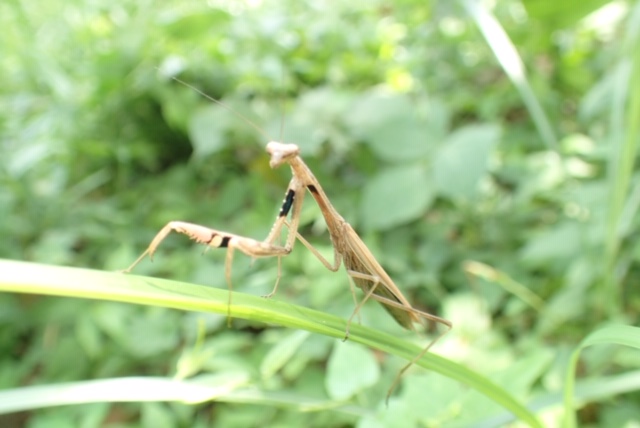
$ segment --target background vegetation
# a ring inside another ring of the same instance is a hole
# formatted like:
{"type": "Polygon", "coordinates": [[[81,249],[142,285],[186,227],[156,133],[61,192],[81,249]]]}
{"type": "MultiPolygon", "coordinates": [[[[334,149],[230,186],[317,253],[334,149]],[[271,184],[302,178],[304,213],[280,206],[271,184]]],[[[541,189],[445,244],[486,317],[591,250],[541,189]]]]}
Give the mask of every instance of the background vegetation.
{"type": "MultiPolygon", "coordinates": [[[[560,395],[571,352],[590,334],[609,323],[636,325],[640,308],[637,286],[640,189],[635,164],[640,122],[640,6],[635,2],[594,0],[578,2],[518,1],[319,1],[55,1],[11,0],[0,3],[2,54],[0,96],[0,254],[2,258],[106,270],[128,267],[166,221],[185,220],[256,238],[266,237],[283,196],[291,172],[270,169],[264,147],[269,138],[295,142],[338,210],[355,228],[414,306],[450,319],[455,327],[433,351],[483,374],[532,407],[548,427],[562,420],[560,395]],[[231,107],[263,131],[172,79],[177,77],[231,107]]],[[[406,377],[385,411],[384,392],[403,361],[352,343],[240,319],[228,330],[224,316],[89,300],[6,294],[0,296],[0,385],[3,389],[89,379],[183,373],[219,373],[242,369],[265,399],[192,405],[173,403],[96,404],[53,408],[4,416],[2,426],[401,426],[470,426],[502,412],[456,382],[416,367],[406,377]],[[304,412],[302,397],[350,401],[351,411],[304,412]],[[259,370],[283,343],[295,351],[282,357],[281,368],[267,375],[259,370]],[[362,371],[349,387],[339,382],[358,367],[362,371]],[[282,392],[289,393],[287,407],[270,401],[282,392]]],[[[601,345],[583,352],[578,376],[592,381],[583,387],[578,416],[581,426],[622,426],[640,423],[637,349],[601,345]]],[[[299,243],[284,263],[281,289],[274,299],[348,317],[354,307],[345,272],[330,273],[299,243]]],[[[135,273],[224,288],[224,251],[203,251],[181,236],[163,242],[154,262],[140,265],[135,273]]],[[[276,260],[250,261],[238,255],[233,269],[234,290],[259,296],[271,290],[277,271],[276,260]]],[[[302,233],[328,256],[332,250],[318,209],[309,197],[302,213],[302,233]]],[[[381,308],[368,304],[361,323],[413,341],[426,341],[396,326],[381,308]]]]}

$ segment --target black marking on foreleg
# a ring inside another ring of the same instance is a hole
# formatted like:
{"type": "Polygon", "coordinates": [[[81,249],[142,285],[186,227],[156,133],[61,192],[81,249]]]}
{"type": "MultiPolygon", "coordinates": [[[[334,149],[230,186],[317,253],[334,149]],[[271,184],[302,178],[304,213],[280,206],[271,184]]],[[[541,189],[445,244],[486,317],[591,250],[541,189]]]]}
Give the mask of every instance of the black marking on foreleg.
{"type": "Polygon", "coordinates": [[[286,217],[288,214],[293,204],[295,196],[295,194],[294,190],[290,189],[289,189],[287,193],[283,202],[283,204],[280,211],[278,215],[280,217],[286,217]]]}
{"type": "Polygon", "coordinates": [[[231,239],[231,237],[218,234],[219,233],[212,233],[210,239],[206,242],[205,243],[210,246],[212,246],[218,248],[224,248],[228,247],[228,245],[231,239]]]}

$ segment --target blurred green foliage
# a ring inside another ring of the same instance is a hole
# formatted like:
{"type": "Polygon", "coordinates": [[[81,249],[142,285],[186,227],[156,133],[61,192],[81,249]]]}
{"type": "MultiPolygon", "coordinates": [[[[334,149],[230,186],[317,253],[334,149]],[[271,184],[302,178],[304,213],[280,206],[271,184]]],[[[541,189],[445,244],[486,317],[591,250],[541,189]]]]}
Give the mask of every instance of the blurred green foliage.
{"type": "MultiPolygon", "coordinates": [[[[0,71],[0,257],[110,270],[127,267],[168,220],[184,220],[259,239],[267,235],[291,175],[286,169],[271,171],[263,147],[270,138],[296,143],[337,209],[356,229],[412,303],[454,321],[454,329],[434,350],[485,374],[523,401],[559,391],[569,351],[602,323],[637,324],[640,301],[635,285],[638,277],[638,178],[634,165],[639,134],[640,5],[630,1],[549,2],[544,0],[505,0],[490,6],[472,1],[197,1],[7,1],[0,3],[0,71]],[[508,46],[495,42],[503,28],[528,72],[521,77],[508,72],[508,46]],[[206,99],[193,87],[233,109],[238,115],[206,99]]],[[[3,294],[0,298],[0,387],[130,375],[172,375],[178,362],[201,340],[215,355],[198,367],[205,373],[241,366],[255,373],[255,384],[266,391],[297,390],[314,397],[348,398],[376,412],[364,416],[326,411],[313,413],[267,405],[210,403],[206,405],[152,404],[93,405],[51,409],[12,416],[11,426],[393,426],[417,425],[448,426],[493,416],[501,409],[473,399],[458,385],[417,368],[406,376],[388,414],[381,405],[385,389],[402,363],[354,345],[238,321],[228,330],[220,317],[109,303],[3,294]],[[267,355],[278,375],[261,384],[258,372],[267,355]],[[283,341],[292,347],[281,367],[269,353],[283,341]],[[348,374],[356,379],[341,389],[340,383],[348,374]]],[[[329,273],[300,243],[286,260],[278,298],[348,317],[354,307],[345,272],[329,273]]],[[[203,252],[182,237],[171,237],[160,247],[154,263],[143,263],[135,272],[224,288],[223,251],[203,252]]],[[[597,401],[578,413],[582,426],[617,426],[639,422],[637,393],[597,401]]],[[[238,255],[234,267],[234,290],[263,295],[272,288],[277,268],[276,260],[249,261],[238,255]]],[[[593,378],[637,369],[637,351],[607,348],[584,353],[582,374],[593,378]]],[[[320,213],[310,197],[303,208],[301,233],[328,256],[332,253],[320,213]]],[[[368,304],[362,323],[407,337],[380,308],[368,304]]],[[[558,424],[553,409],[543,409],[550,427],[558,424]]]]}

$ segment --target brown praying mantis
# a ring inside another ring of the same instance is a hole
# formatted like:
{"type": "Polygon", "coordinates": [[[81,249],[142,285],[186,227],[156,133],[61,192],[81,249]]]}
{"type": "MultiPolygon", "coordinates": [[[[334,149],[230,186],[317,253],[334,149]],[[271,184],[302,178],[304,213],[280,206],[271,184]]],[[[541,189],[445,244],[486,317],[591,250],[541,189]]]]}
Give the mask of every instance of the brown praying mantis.
{"type": "Polygon", "coordinates": [[[283,223],[289,227],[289,235],[285,248],[291,248],[296,237],[316,256],[327,269],[336,272],[343,262],[349,276],[357,286],[363,290],[365,296],[358,304],[351,281],[350,283],[356,306],[347,323],[345,341],[349,335],[349,327],[353,319],[358,313],[363,304],[370,298],[378,301],[401,326],[414,331],[414,324],[422,319],[440,323],[447,328],[433,340],[415,357],[399,371],[387,393],[386,402],[404,373],[417,361],[445,334],[451,329],[452,325],[450,321],[432,314],[413,308],[352,227],[334,208],[318,181],[299,155],[300,149],[294,144],[288,144],[272,141],[267,144],[266,149],[270,157],[270,168],[276,168],[287,162],[291,166],[292,176],[284,201],[277,220],[267,240],[278,236],[283,223]],[[297,231],[301,206],[307,189],[315,199],[324,217],[334,249],[334,260],[332,264],[325,258],[303,237],[297,231]],[[290,208],[292,210],[291,225],[285,220],[290,208]]]}
{"type": "MultiPolygon", "coordinates": [[[[452,328],[451,321],[414,308],[404,296],[348,222],[334,208],[318,181],[299,155],[300,151],[297,145],[271,141],[265,147],[270,157],[270,168],[276,168],[286,163],[291,167],[292,175],[284,200],[276,220],[265,240],[261,241],[195,224],[172,220],[160,230],[148,247],[125,272],[130,272],[147,254],[151,259],[159,244],[173,231],[186,235],[197,242],[216,248],[227,248],[225,263],[225,277],[229,288],[228,317],[230,321],[231,291],[231,270],[234,250],[238,250],[252,258],[267,257],[278,257],[278,275],[272,292],[265,297],[274,296],[281,276],[280,259],[292,251],[296,238],[315,255],[327,269],[336,272],[343,262],[350,279],[350,287],[356,306],[347,322],[345,341],[349,336],[349,329],[352,321],[366,301],[371,298],[379,302],[403,328],[414,330],[414,323],[419,323],[423,320],[441,324],[447,328],[437,336],[398,372],[386,396],[387,401],[404,373],[417,361],[443,336],[452,328]],[[304,238],[298,232],[301,208],[307,189],[319,206],[326,223],[334,250],[334,261],[330,262],[304,238]],[[284,225],[289,229],[284,246],[274,244],[281,234],[284,225]],[[353,283],[364,291],[365,297],[357,303],[353,283]],[[290,221],[286,218],[291,214],[290,221]]],[[[193,88],[204,96],[226,108],[230,107],[193,88]]]]}

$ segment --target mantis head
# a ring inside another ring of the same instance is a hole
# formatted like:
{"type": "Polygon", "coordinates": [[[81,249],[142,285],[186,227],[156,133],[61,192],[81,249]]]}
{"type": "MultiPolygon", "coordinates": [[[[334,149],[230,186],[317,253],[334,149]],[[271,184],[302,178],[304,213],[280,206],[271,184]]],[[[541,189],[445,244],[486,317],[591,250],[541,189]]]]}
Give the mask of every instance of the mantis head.
{"type": "Polygon", "coordinates": [[[272,141],[267,144],[266,149],[267,153],[271,156],[270,163],[270,168],[276,168],[283,164],[288,162],[292,159],[298,156],[300,151],[298,146],[294,144],[288,144],[272,141]]]}

